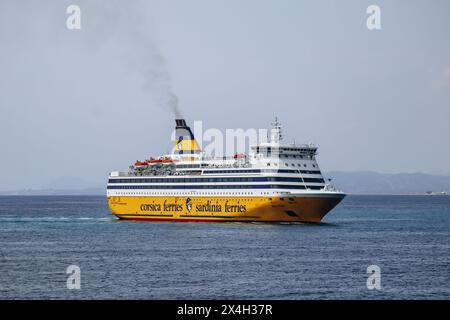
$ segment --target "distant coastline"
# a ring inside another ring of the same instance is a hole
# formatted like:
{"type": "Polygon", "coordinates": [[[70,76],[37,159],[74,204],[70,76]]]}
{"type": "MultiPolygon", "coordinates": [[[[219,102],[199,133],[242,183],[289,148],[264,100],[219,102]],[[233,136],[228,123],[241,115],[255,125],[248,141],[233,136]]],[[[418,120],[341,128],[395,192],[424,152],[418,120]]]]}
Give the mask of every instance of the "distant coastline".
{"type": "Polygon", "coordinates": [[[417,195],[450,194],[450,175],[439,175],[420,173],[382,173],[367,171],[350,172],[335,171],[329,172],[324,176],[332,179],[333,184],[337,186],[349,194],[385,194],[408,195],[417,195]]]}
{"type": "Polygon", "coordinates": [[[80,195],[78,196],[87,195],[85,196],[91,195],[93,196],[106,195],[106,189],[98,188],[88,188],[84,189],[28,189],[22,190],[4,191],[0,191],[0,196],[75,196],[80,195]]]}
{"type": "MultiPolygon", "coordinates": [[[[332,183],[350,195],[450,195],[450,175],[437,175],[421,173],[399,173],[391,174],[366,171],[351,172],[337,171],[333,171],[325,174],[326,178],[332,179],[332,183]]],[[[7,196],[17,195],[20,196],[40,196],[59,195],[63,196],[74,195],[106,195],[106,181],[104,186],[97,182],[95,184],[84,181],[80,178],[62,177],[39,188],[32,188],[13,190],[0,191],[0,195],[7,196]]]]}

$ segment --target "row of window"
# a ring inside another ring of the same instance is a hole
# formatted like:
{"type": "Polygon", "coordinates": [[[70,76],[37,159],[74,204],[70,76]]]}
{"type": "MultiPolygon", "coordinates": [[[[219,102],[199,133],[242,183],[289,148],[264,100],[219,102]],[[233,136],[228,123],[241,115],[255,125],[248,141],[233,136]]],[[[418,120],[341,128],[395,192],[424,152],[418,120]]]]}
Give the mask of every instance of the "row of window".
{"type": "Polygon", "coordinates": [[[197,154],[201,152],[198,150],[175,150],[175,153],[178,154],[197,154]]]}
{"type": "Polygon", "coordinates": [[[180,165],[176,165],[177,170],[178,169],[193,168],[200,168],[200,165],[198,164],[178,164],[180,165]]]}
{"type": "Polygon", "coordinates": [[[256,148],[255,148],[257,153],[262,152],[284,152],[288,151],[299,152],[311,152],[316,150],[313,148],[287,148],[283,147],[281,148],[277,147],[271,148],[273,147],[264,147],[256,146],[256,148]]]}
{"type": "Polygon", "coordinates": [[[243,170],[205,170],[204,169],[203,174],[215,174],[232,173],[259,173],[262,171],[259,169],[245,169],[243,170]]]}
{"type": "Polygon", "coordinates": [[[269,156],[273,155],[281,157],[287,157],[302,158],[311,159],[316,152],[316,150],[314,149],[310,149],[288,148],[283,148],[259,147],[259,146],[255,148],[256,153],[261,154],[265,156],[269,156]],[[287,151],[291,151],[299,153],[302,155],[298,154],[288,155],[282,153],[287,151]]]}
{"type": "Polygon", "coordinates": [[[321,174],[321,172],[317,170],[295,170],[285,169],[282,169],[278,170],[271,170],[280,173],[293,173],[310,174],[321,174]]]}
{"type": "Polygon", "coordinates": [[[297,158],[302,159],[306,158],[310,159],[310,157],[308,156],[296,155],[280,154],[279,157],[281,158],[285,157],[283,158],[297,158]]]}
{"type": "Polygon", "coordinates": [[[260,172],[269,173],[293,173],[312,174],[318,174],[322,173],[318,170],[303,170],[281,169],[262,169],[264,170],[258,169],[245,169],[243,170],[205,170],[204,169],[203,174],[214,174],[235,173],[262,173],[260,172]]]}
{"type": "MultiPolygon", "coordinates": [[[[223,195],[221,196],[230,195],[268,195],[283,194],[283,192],[278,192],[274,191],[266,192],[262,191],[258,192],[250,191],[246,192],[230,191],[210,191],[212,192],[204,191],[193,191],[189,192],[181,191],[145,191],[135,192],[119,191],[115,191],[115,195],[137,194],[140,195],[165,195],[163,196],[172,195],[189,196],[189,195],[193,196],[206,195],[223,195]]],[[[250,201],[252,200],[246,199],[240,199],[240,201],[250,201]]],[[[216,199],[219,200],[226,200],[226,198],[222,199],[216,199]]],[[[294,200],[294,198],[289,198],[289,200],[294,200]]],[[[272,200],[272,198],[268,198],[268,200],[272,200]]],[[[282,197],[280,200],[284,200],[282,197]]]]}
{"type": "Polygon", "coordinates": [[[169,185],[128,185],[124,186],[110,185],[106,188],[110,190],[121,189],[270,189],[268,188],[277,189],[311,189],[318,190],[323,188],[323,186],[314,186],[294,185],[276,185],[273,184],[269,185],[181,185],[177,186],[169,185]]]}
{"type": "MultiPolygon", "coordinates": [[[[151,192],[147,191],[143,192],[130,192],[120,191],[122,192],[117,191],[114,196],[131,195],[142,195],[146,196],[153,195],[161,195],[166,196],[171,195],[186,196],[190,193],[182,192],[151,192]]],[[[214,192],[198,192],[196,191],[192,193],[193,196],[204,195],[217,195],[221,196],[230,195],[255,195],[255,194],[254,192],[226,192],[222,191],[214,192]]],[[[256,193],[258,195],[277,195],[275,194],[281,195],[286,193],[282,192],[270,191],[272,192],[262,192],[256,193]]],[[[239,199],[243,202],[246,201],[253,201],[248,199],[239,199]]],[[[295,201],[295,198],[287,198],[291,201],[295,201]]],[[[283,201],[286,200],[282,197],[278,200],[283,201]]],[[[272,198],[267,198],[267,200],[272,201],[272,198]]],[[[219,200],[226,200],[224,199],[216,199],[219,200]]]]}
{"type": "Polygon", "coordinates": [[[174,183],[184,183],[217,182],[257,182],[272,181],[295,182],[305,182],[320,183],[324,183],[324,180],[321,178],[310,178],[288,177],[236,177],[230,178],[226,177],[214,178],[151,178],[129,179],[109,179],[108,183],[174,183]]]}
{"type": "MultiPolygon", "coordinates": [[[[301,167],[302,165],[300,163],[296,164],[295,163],[291,163],[292,168],[293,167],[298,166],[296,167],[301,167]]],[[[285,163],[283,164],[287,167],[289,167],[289,164],[287,163],[285,163]]],[[[278,166],[278,163],[274,163],[273,162],[274,166],[278,166]]],[[[307,164],[303,164],[303,167],[307,167],[307,164]]],[[[314,164],[311,165],[315,168],[316,168],[316,165],[314,164]]],[[[271,163],[267,163],[268,166],[271,166],[271,163]]]]}

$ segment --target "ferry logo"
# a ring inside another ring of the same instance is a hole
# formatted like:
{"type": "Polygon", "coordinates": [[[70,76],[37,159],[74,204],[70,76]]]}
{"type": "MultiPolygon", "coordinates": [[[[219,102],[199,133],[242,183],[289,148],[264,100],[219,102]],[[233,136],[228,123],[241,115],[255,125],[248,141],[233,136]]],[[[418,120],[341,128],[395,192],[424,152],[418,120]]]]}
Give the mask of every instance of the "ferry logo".
{"type": "Polygon", "coordinates": [[[182,146],[183,136],[180,136],[176,142],[177,147],[180,151],[182,148],[182,146]]]}
{"type": "Polygon", "coordinates": [[[186,201],[186,207],[189,213],[190,211],[191,213],[192,207],[192,202],[191,198],[187,198],[186,201]]]}

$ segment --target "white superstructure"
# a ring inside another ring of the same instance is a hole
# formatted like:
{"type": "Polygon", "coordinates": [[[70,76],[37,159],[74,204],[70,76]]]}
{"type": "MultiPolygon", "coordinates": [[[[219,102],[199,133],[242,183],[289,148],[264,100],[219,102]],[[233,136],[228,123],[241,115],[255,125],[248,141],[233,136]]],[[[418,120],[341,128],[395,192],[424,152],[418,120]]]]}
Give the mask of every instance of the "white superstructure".
{"type": "MultiPolygon", "coordinates": [[[[179,152],[167,155],[131,166],[129,172],[112,172],[109,178],[107,192],[108,197],[113,196],[225,196],[229,197],[248,196],[263,196],[282,195],[286,196],[328,194],[335,194],[339,192],[326,183],[316,160],[317,148],[311,144],[282,144],[282,127],[276,119],[271,130],[269,141],[251,147],[249,154],[237,154],[232,157],[215,159],[210,158],[200,151],[179,152]]],[[[188,129],[183,133],[185,141],[195,141],[189,128],[183,120],[177,120],[177,128],[188,129]]]]}

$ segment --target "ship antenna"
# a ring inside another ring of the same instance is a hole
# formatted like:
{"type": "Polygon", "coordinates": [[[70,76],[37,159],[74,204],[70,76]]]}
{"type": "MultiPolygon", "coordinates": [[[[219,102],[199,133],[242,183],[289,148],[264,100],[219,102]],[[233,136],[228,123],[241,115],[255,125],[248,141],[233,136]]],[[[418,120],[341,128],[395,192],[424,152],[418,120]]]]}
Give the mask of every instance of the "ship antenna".
{"type": "Polygon", "coordinates": [[[271,142],[275,144],[278,144],[283,138],[282,131],[281,127],[282,129],[281,123],[279,122],[277,117],[275,117],[275,122],[272,123],[271,136],[271,142]]]}

